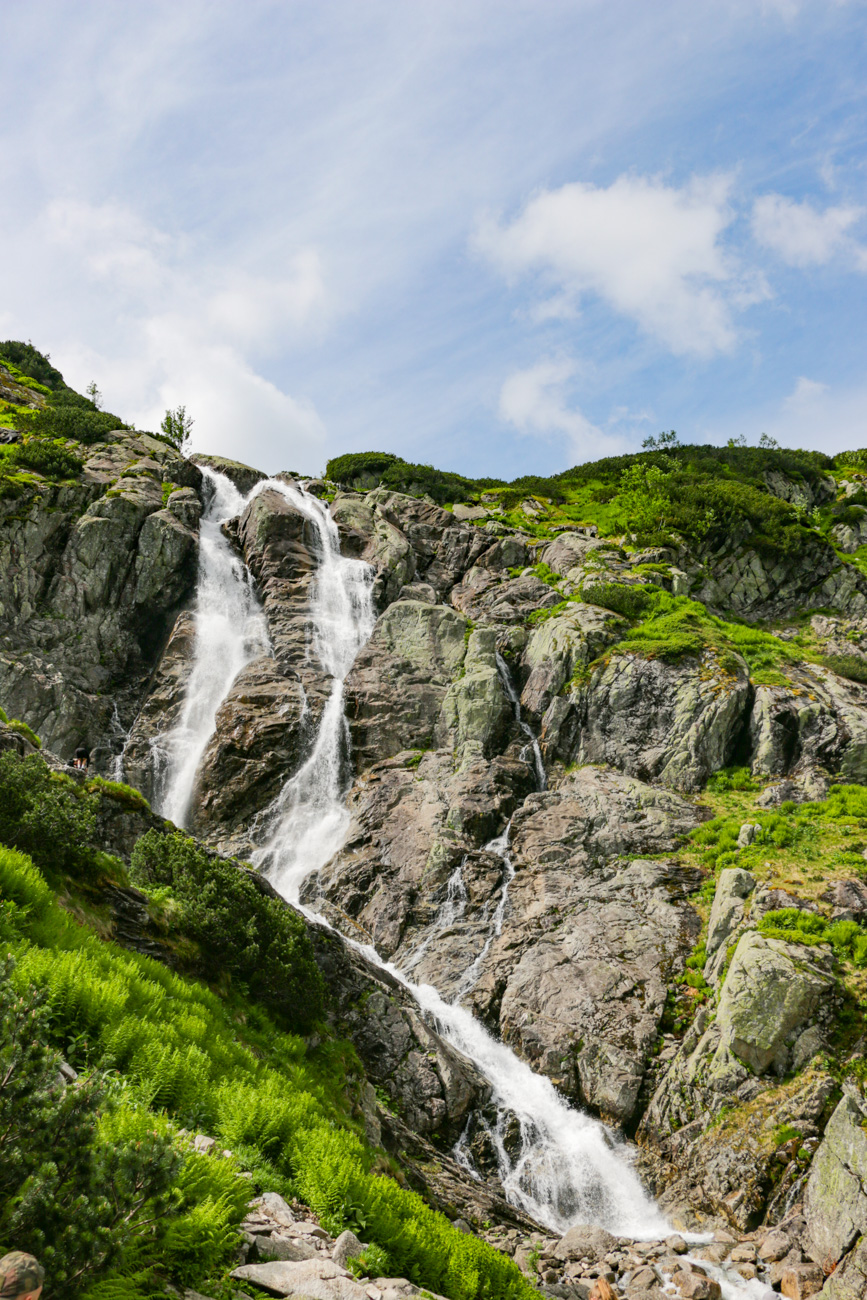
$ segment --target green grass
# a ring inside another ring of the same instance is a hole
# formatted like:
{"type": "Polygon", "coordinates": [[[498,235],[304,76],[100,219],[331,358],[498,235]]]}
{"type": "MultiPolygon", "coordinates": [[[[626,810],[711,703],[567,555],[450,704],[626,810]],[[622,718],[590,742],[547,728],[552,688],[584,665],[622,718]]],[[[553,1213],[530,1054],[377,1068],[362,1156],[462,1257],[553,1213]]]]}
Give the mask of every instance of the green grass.
{"type": "MultiPolygon", "coordinates": [[[[236,997],[230,1001],[150,960],[101,940],[62,911],[47,883],[25,855],[0,848],[0,935],[17,958],[16,981],[43,990],[50,1010],[52,1040],[76,1066],[116,1072],[133,1111],[146,1115],[146,1122],[201,1129],[218,1137],[236,1156],[225,1163],[226,1189],[215,1201],[212,1185],[200,1200],[192,1189],[190,1210],[173,1235],[174,1248],[159,1246],[154,1257],[140,1256],[134,1265],[145,1276],[161,1272],[184,1285],[202,1285],[217,1263],[227,1267],[250,1183],[234,1179],[240,1166],[254,1173],[253,1185],[300,1197],[335,1233],[351,1222],[386,1253],[396,1271],[455,1300],[527,1300],[534,1294],[512,1261],[473,1237],[461,1234],[417,1195],[373,1169],[376,1156],[345,1116],[346,1069],[338,1069],[333,1050],[318,1069],[300,1039],[280,1031],[259,1007],[236,997]]],[[[342,1048],[344,1062],[352,1062],[351,1048],[342,1048]]]]}
{"type": "Polygon", "coordinates": [[[759,932],[769,937],[807,944],[830,944],[839,957],[850,960],[857,969],[867,966],[867,929],[850,920],[831,922],[825,917],[798,909],[790,908],[767,912],[760,920],[758,926],[759,932]]]}
{"type": "Polygon", "coordinates": [[[87,782],[86,789],[90,792],[101,794],[123,805],[131,811],[151,812],[150,804],[140,791],[124,783],[105,779],[100,776],[96,776],[87,782]]]}

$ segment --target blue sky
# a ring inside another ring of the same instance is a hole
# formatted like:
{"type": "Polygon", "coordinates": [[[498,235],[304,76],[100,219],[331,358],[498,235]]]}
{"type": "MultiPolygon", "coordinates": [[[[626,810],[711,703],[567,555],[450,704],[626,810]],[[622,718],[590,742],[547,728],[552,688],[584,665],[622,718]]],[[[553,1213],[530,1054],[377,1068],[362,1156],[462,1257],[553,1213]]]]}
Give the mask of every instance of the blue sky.
{"type": "Polygon", "coordinates": [[[0,236],[3,254],[0,337],[32,338],[80,389],[95,378],[110,409],[153,429],[166,408],[183,401],[195,418],[194,445],[266,467],[318,473],[330,455],[377,448],[471,474],[551,473],[596,456],[638,448],[645,435],[674,427],[685,441],[717,441],[769,432],[786,446],[867,446],[867,38],[865,0],[461,0],[249,0],[239,3],[0,0],[0,236]]]}

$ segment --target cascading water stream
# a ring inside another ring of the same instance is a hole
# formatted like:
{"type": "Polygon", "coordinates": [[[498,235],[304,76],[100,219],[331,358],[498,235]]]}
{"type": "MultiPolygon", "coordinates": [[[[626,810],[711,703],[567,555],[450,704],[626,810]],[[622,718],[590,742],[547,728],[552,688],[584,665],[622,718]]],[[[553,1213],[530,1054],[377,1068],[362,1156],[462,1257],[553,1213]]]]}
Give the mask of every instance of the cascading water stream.
{"type": "Polygon", "coordinates": [[[326,507],[315,497],[288,484],[275,484],[291,504],[315,526],[318,566],[312,597],[312,650],[331,679],[331,687],[312,751],[300,769],[285,785],[270,813],[271,832],[266,844],[253,856],[254,864],[264,869],[280,893],[298,907],[300,888],[306,876],[322,868],[343,845],[350,819],[345,803],[348,776],[349,734],[344,709],[344,681],[358,653],[373,631],[375,616],[372,597],[372,571],[366,563],[341,556],[337,527],[326,507]]]}
{"type": "MultiPolygon", "coordinates": [[[[627,1158],[602,1124],[568,1106],[548,1079],[537,1075],[504,1044],[497,1042],[465,1007],[446,1003],[432,986],[412,984],[403,972],[381,959],[372,947],[361,948],[370,960],[396,977],[432,1017],[446,1040],[472,1060],[491,1084],[493,1100],[501,1116],[515,1116],[521,1131],[520,1153],[513,1160],[500,1142],[503,1184],[509,1199],[540,1220],[562,1231],[575,1221],[599,1222],[617,1233],[657,1238],[670,1227],[645,1193],[627,1158]]],[[[333,682],[311,755],[284,788],[272,810],[269,839],[253,860],[286,899],[312,916],[317,915],[299,902],[304,878],[323,867],[343,845],[350,818],[344,801],[349,786],[349,735],[343,709],[344,682],[358,652],[373,631],[374,621],[370,567],[340,555],[337,527],[322,502],[297,488],[281,485],[286,497],[317,528],[319,565],[311,600],[313,650],[333,682]]],[[[517,698],[509,681],[516,718],[521,722],[517,698]]],[[[457,887],[453,905],[461,906],[457,887]]]]}
{"type": "MultiPolygon", "coordinates": [[[[203,550],[197,611],[195,661],[181,723],[191,734],[189,748],[165,743],[174,758],[165,792],[173,807],[188,808],[198,763],[213,732],[215,713],[241,666],[267,645],[267,633],[245,568],[224,543],[219,525],[265,488],[280,492],[315,526],[319,564],[311,605],[310,649],[331,676],[332,684],[313,749],[303,767],[288,781],[272,811],[270,839],[255,857],[286,898],[320,923],[328,924],[298,900],[305,876],[325,865],[343,844],[350,818],[344,803],[349,784],[349,734],[343,710],[343,684],[357,653],[373,631],[372,573],[366,564],[341,557],[337,529],[326,508],[314,496],[276,479],[263,481],[244,499],[220,476],[205,470],[216,490],[203,524],[203,550]],[[222,653],[221,682],[209,681],[208,657],[222,653]]],[[[490,1083],[498,1118],[487,1130],[498,1156],[503,1187],[511,1201],[551,1228],[563,1230],[575,1222],[595,1222],[624,1237],[659,1239],[672,1228],[644,1192],[625,1152],[602,1124],[568,1106],[548,1079],[535,1073],[504,1044],[495,1040],[464,1006],[446,1003],[433,986],[412,984],[400,970],[382,960],[373,949],[355,944],[372,962],[398,979],[431,1017],[446,1040],[473,1061],[490,1083]],[[513,1136],[515,1119],[521,1132],[517,1156],[513,1136]]],[[[504,860],[503,890],[493,917],[492,934],[501,932],[509,883],[514,873],[509,854],[510,823],[501,836],[484,847],[504,860]]],[[[764,1287],[702,1262],[721,1284],[724,1300],[743,1300],[757,1296],[764,1287]]],[[[535,736],[521,717],[519,701],[504,663],[499,664],[503,685],[532,748],[540,787],[544,789],[544,770],[535,736]]],[[[457,918],[465,904],[465,885],[454,873],[444,906],[457,918]]],[[[455,1150],[457,1160],[475,1175],[466,1134],[455,1150]]]]}
{"type": "Polygon", "coordinates": [[[515,688],[507,665],[501,654],[497,652],[495,658],[500,679],[512,707],[517,725],[527,737],[532,754],[538,789],[542,791],[547,790],[547,777],[538,740],[531,727],[522,717],[520,700],[515,688]]]}
{"type": "Polygon", "coordinates": [[[211,487],[211,497],[200,524],[199,568],[192,672],[187,685],[181,715],[172,731],[153,746],[155,803],[161,814],[182,827],[187,821],[197,771],[209,740],[215,731],[217,711],[240,670],[256,656],[269,649],[267,626],[245,566],[232,550],[221,530],[222,524],[241,513],[250,498],[263,488],[261,483],[245,498],[227,477],[203,466],[202,475],[211,487]]]}

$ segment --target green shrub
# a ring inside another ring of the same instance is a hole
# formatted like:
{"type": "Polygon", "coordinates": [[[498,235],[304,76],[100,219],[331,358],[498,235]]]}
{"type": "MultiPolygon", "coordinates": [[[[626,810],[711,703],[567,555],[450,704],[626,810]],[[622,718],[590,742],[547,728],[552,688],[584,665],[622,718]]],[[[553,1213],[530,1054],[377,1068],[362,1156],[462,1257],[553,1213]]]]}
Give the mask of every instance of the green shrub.
{"type": "Polygon", "coordinates": [[[8,340],[0,343],[0,361],[9,361],[23,375],[36,381],[49,390],[61,390],[66,387],[61,373],[51,365],[49,356],[41,354],[30,343],[8,340]]]}
{"type": "Polygon", "coordinates": [[[389,466],[397,463],[404,464],[400,457],[392,453],[378,452],[366,452],[364,453],[348,453],[329,460],[326,466],[326,478],[332,481],[350,485],[359,480],[380,477],[389,466]]]}
{"type": "MultiPolygon", "coordinates": [[[[51,405],[31,415],[27,423],[28,431],[49,438],[68,438],[84,444],[92,444],[103,440],[108,433],[125,427],[123,421],[116,415],[98,410],[93,404],[82,398],[84,405],[67,400],[58,404],[58,394],[55,394],[51,405]]],[[[70,396],[68,389],[65,398],[70,396]]],[[[77,399],[77,394],[70,394],[77,399]]]]}
{"type": "Polygon", "coordinates": [[[867,929],[852,921],[830,922],[823,916],[793,908],[770,911],[759,921],[759,931],[768,936],[806,944],[829,943],[840,957],[850,960],[858,967],[867,966],[867,929]]]}
{"type": "Polygon", "coordinates": [[[164,834],[151,830],[137,842],[132,855],[132,876],[145,885],[168,885],[183,907],[182,924],[224,971],[241,981],[252,997],[276,1011],[293,1028],[306,1029],[321,1015],[323,986],[303,919],[279,899],[264,891],[254,873],[226,860],[207,854],[182,833],[164,834]]]}
{"type": "Polygon", "coordinates": [[[426,494],[441,505],[468,500],[485,487],[502,486],[504,481],[496,479],[471,480],[455,473],[437,470],[433,466],[408,463],[392,453],[376,452],[348,454],[329,460],[326,467],[326,477],[340,483],[365,488],[374,486],[379,482],[394,490],[418,497],[426,494]]]}
{"type": "Polygon", "coordinates": [[[26,469],[32,470],[47,478],[62,479],[75,477],[81,472],[83,465],[82,459],[75,455],[61,442],[49,438],[32,437],[28,441],[15,445],[9,457],[9,461],[26,469]]]}
{"type": "Polygon", "coordinates": [[[660,589],[655,586],[633,585],[608,582],[597,584],[586,584],[582,590],[582,598],[586,603],[602,607],[618,613],[631,620],[639,619],[653,607],[654,598],[660,589]]]}
{"type": "Polygon", "coordinates": [[[134,1119],[124,1127],[106,1113],[112,1102],[98,1076],[86,1078],[73,1088],[57,1087],[59,1056],[47,1047],[47,1011],[31,989],[16,993],[11,980],[13,963],[8,960],[0,966],[0,1240],[38,1255],[48,1273],[53,1289],[75,1296],[89,1280],[119,1264],[138,1235],[154,1236],[153,1225],[175,1208],[169,1188],[179,1172],[180,1156],[165,1134],[155,1133],[134,1119]]]}
{"type": "Polygon", "coordinates": [[[746,766],[733,766],[717,771],[709,779],[706,787],[711,793],[750,792],[758,791],[761,787],[761,783],[753,778],[750,768],[746,766]]]}
{"type": "Polygon", "coordinates": [[[50,877],[66,872],[79,876],[93,874],[97,859],[91,845],[95,824],[95,800],[69,780],[53,773],[40,756],[33,754],[23,758],[10,751],[0,752],[0,842],[30,854],[40,869],[50,877]]]}

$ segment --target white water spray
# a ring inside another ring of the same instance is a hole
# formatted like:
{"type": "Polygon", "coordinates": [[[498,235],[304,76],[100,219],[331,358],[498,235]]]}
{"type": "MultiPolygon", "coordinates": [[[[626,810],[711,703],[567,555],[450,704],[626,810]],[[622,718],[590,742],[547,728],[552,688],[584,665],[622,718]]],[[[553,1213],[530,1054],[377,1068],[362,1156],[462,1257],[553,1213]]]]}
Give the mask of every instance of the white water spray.
{"type": "MultiPolygon", "coordinates": [[[[433,987],[413,985],[396,967],[384,962],[372,948],[364,947],[367,958],[399,979],[435,1021],[444,1038],[472,1060],[491,1084],[498,1114],[497,1143],[501,1176],[508,1198],[539,1220],[561,1231],[576,1221],[598,1222],[615,1232],[638,1237],[660,1237],[670,1226],[646,1195],[624,1151],[618,1151],[605,1126],[568,1106],[548,1079],[537,1075],[506,1046],[496,1041],[465,1007],[447,1004],[433,987]],[[507,1153],[501,1132],[512,1115],[520,1127],[520,1152],[514,1159],[507,1153]]],[[[312,916],[317,915],[299,902],[303,879],[325,865],[343,845],[350,818],[345,802],[349,781],[348,761],[349,737],[343,710],[343,684],[358,652],[374,628],[370,566],[341,556],[336,525],[321,501],[285,484],[281,490],[317,529],[319,566],[311,600],[312,648],[333,683],[313,750],[304,765],[287,783],[273,809],[269,842],[253,857],[285,898],[312,916]]],[[[520,708],[506,670],[506,677],[517,720],[533,742],[541,786],[545,778],[535,738],[520,718],[520,708]]],[[[456,914],[462,906],[462,879],[445,903],[456,914]]],[[[508,877],[504,879],[502,909],[495,917],[494,930],[502,926],[508,877]]],[[[503,850],[508,848],[508,831],[501,837],[503,850]]]]}
{"type": "Polygon", "coordinates": [[[316,531],[318,568],[311,595],[312,650],[331,680],[331,690],[320,720],[318,733],[310,756],[284,787],[271,813],[271,832],[267,843],[253,855],[253,864],[262,868],[282,895],[298,907],[301,884],[308,875],[322,868],[343,845],[351,817],[345,804],[348,782],[349,733],[344,711],[344,681],[358,653],[373,631],[375,616],[372,597],[373,572],[368,564],[341,556],[337,527],[326,507],[317,498],[290,485],[280,484],[280,490],[296,509],[312,522],[316,531]]]}
{"type": "MultiPolygon", "coordinates": [[[[227,477],[203,466],[201,471],[213,491],[200,525],[199,567],[193,664],[181,714],[173,730],[153,745],[155,803],[161,814],[182,827],[187,822],[198,767],[216,726],[216,713],[238,673],[255,657],[269,649],[267,626],[246,568],[221,533],[221,524],[241,513],[248,501],[227,477]]],[[[262,489],[259,483],[250,496],[262,489]]]]}

